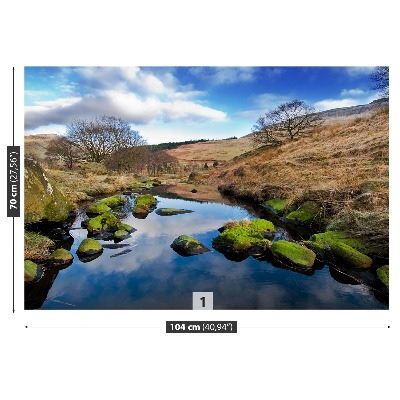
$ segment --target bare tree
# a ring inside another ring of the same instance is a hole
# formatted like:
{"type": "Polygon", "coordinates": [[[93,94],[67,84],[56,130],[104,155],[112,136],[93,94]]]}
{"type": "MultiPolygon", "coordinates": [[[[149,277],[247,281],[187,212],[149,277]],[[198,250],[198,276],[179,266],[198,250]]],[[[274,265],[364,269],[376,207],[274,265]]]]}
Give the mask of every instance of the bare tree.
{"type": "Polygon", "coordinates": [[[79,146],[86,155],[89,161],[100,162],[108,155],[115,151],[128,147],[137,146],[146,144],[145,139],[140,135],[138,131],[132,130],[129,124],[121,119],[111,116],[103,116],[90,119],[77,119],[67,125],[67,137],[73,142],[79,146]]]}
{"type": "Polygon", "coordinates": [[[303,134],[311,131],[321,124],[322,120],[320,115],[316,112],[315,108],[299,100],[294,100],[281,104],[275,109],[268,112],[262,117],[261,115],[252,129],[254,143],[258,145],[263,144],[278,144],[282,137],[288,136],[291,140],[303,134]]]}
{"type": "Polygon", "coordinates": [[[381,67],[376,67],[373,72],[370,76],[371,80],[376,83],[373,85],[372,89],[374,90],[378,90],[380,94],[381,97],[388,97],[389,95],[389,68],[388,66],[386,66],[381,67]]]}
{"type": "Polygon", "coordinates": [[[80,158],[81,152],[78,146],[73,142],[62,136],[52,139],[47,148],[46,155],[50,158],[65,163],[68,169],[72,169],[74,163],[80,158]]]}

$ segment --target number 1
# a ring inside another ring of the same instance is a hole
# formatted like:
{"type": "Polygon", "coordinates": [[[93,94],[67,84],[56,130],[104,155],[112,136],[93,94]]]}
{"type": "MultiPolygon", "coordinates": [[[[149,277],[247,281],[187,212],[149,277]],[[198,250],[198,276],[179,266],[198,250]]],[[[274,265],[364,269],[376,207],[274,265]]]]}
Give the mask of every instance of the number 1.
{"type": "Polygon", "coordinates": [[[205,307],[205,297],[201,297],[200,300],[202,300],[202,307],[205,307]]]}

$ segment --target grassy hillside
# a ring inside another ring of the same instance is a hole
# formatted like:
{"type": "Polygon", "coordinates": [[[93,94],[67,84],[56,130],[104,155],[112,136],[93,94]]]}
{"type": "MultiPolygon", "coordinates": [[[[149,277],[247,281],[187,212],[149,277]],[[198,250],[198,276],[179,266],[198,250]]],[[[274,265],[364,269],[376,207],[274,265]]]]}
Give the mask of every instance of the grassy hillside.
{"type": "Polygon", "coordinates": [[[44,160],[46,156],[45,154],[50,141],[58,136],[55,134],[39,134],[35,135],[25,136],[24,141],[25,151],[25,155],[31,156],[35,159],[40,160],[44,160]]]}
{"type": "Polygon", "coordinates": [[[241,157],[216,170],[212,170],[203,181],[209,184],[217,184],[222,192],[263,201],[275,198],[284,198],[288,200],[286,208],[294,208],[306,200],[314,200],[322,205],[326,214],[326,221],[333,227],[339,227],[347,223],[346,229],[354,230],[354,234],[366,236],[371,240],[378,241],[380,246],[386,246],[388,241],[389,132],[388,122],[389,118],[388,109],[382,109],[369,116],[359,117],[335,123],[330,122],[311,135],[287,142],[278,147],[265,148],[241,157]]]}
{"type": "Polygon", "coordinates": [[[170,155],[175,157],[182,163],[196,162],[199,163],[207,163],[212,164],[214,160],[222,163],[253,149],[252,139],[248,137],[243,138],[211,141],[185,145],[179,147],[168,151],[170,155]]]}

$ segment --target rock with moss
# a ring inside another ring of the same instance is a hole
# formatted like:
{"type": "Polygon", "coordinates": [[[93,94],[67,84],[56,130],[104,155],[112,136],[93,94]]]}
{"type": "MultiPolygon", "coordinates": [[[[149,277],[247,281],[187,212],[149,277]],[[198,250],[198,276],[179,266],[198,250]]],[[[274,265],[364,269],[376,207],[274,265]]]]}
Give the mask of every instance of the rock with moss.
{"type": "Polygon", "coordinates": [[[285,209],[288,202],[288,200],[287,199],[275,198],[276,199],[271,199],[265,202],[264,204],[265,208],[266,208],[276,214],[282,214],[285,209]]]}
{"type": "Polygon", "coordinates": [[[213,239],[212,244],[213,248],[222,253],[228,255],[239,255],[243,260],[243,255],[247,256],[252,255],[259,255],[265,253],[272,243],[267,239],[274,231],[274,225],[269,221],[261,219],[251,221],[247,220],[228,222],[222,229],[222,233],[217,237],[213,239]]]}
{"type": "Polygon", "coordinates": [[[190,256],[197,255],[211,251],[207,248],[201,242],[194,238],[188,235],[181,235],[172,242],[171,247],[174,251],[183,256],[190,256]]]}
{"type": "Polygon", "coordinates": [[[331,256],[335,262],[347,267],[359,269],[363,269],[370,268],[372,264],[372,259],[368,256],[362,253],[350,246],[344,243],[340,242],[333,242],[329,244],[331,256]]]}
{"type": "Polygon", "coordinates": [[[120,223],[118,226],[119,231],[120,230],[123,230],[129,233],[131,233],[135,231],[136,231],[136,229],[128,224],[124,223],[120,223]]]}
{"type": "Polygon", "coordinates": [[[297,210],[293,211],[286,215],[285,219],[290,222],[305,224],[311,224],[319,221],[321,209],[319,204],[313,201],[307,201],[301,205],[297,210]]]}
{"type": "Polygon", "coordinates": [[[145,194],[147,195],[140,195],[136,197],[134,205],[132,210],[134,215],[146,215],[152,211],[156,208],[157,202],[156,198],[150,194],[145,194]]]}
{"type": "Polygon", "coordinates": [[[379,280],[388,288],[389,288],[389,265],[384,265],[376,270],[376,273],[379,280]]]}
{"type": "Polygon", "coordinates": [[[303,269],[312,269],[316,256],[314,252],[306,247],[299,245],[299,244],[283,240],[278,240],[273,243],[271,247],[271,251],[274,257],[290,267],[293,267],[303,269]]]}
{"type": "Polygon", "coordinates": [[[172,216],[182,214],[191,213],[194,211],[190,210],[183,209],[169,208],[160,208],[155,211],[157,215],[164,216],[172,216]]]}
{"type": "Polygon", "coordinates": [[[310,246],[318,250],[318,255],[322,258],[327,257],[326,250],[330,251],[329,250],[329,244],[339,242],[348,245],[361,252],[367,252],[367,246],[360,240],[356,238],[353,238],[344,231],[327,231],[323,233],[313,234],[310,238],[311,243],[310,246]]]}
{"type": "Polygon", "coordinates": [[[114,232],[119,229],[120,221],[110,212],[108,212],[103,214],[96,217],[90,219],[87,225],[87,228],[90,234],[94,235],[103,233],[104,232],[114,232]]]}
{"type": "Polygon", "coordinates": [[[92,238],[85,238],[80,244],[77,250],[77,255],[80,257],[86,257],[94,255],[102,252],[103,248],[101,244],[96,240],[92,238]]]}
{"type": "Polygon", "coordinates": [[[307,246],[317,253],[319,258],[329,261],[343,264],[353,268],[369,268],[372,264],[372,259],[363,253],[368,249],[363,242],[356,238],[352,238],[345,231],[328,231],[326,232],[312,235],[310,239],[307,243],[307,246]]]}
{"type": "Polygon", "coordinates": [[[67,250],[63,248],[59,248],[54,251],[50,256],[48,260],[48,265],[55,266],[62,266],[67,265],[72,263],[73,259],[73,255],[67,250]]]}
{"type": "Polygon", "coordinates": [[[115,195],[110,197],[104,198],[98,201],[98,203],[107,205],[108,207],[113,208],[120,206],[123,206],[125,203],[125,198],[119,195],[115,195]]]}
{"type": "Polygon", "coordinates": [[[117,241],[121,241],[129,237],[129,233],[127,231],[123,230],[119,230],[114,233],[114,240],[117,241]]]}
{"type": "Polygon", "coordinates": [[[86,213],[89,215],[98,215],[102,214],[111,210],[111,209],[107,204],[100,202],[96,202],[96,203],[91,205],[87,208],[86,213]]]}
{"type": "Polygon", "coordinates": [[[24,279],[26,282],[30,282],[36,279],[38,274],[38,266],[37,264],[30,260],[25,260],[24,263],[24,279]]]}
{"type": "Polygon", "coordinates": [[[25,197],[24,211],[25,223],[36,222],[42,220],[54,221],[58,222],[66,219],[73,208],[73,205],[59,188],[55,181],[35,160],[25,158],[24,183],[24,199],[25,197]]]}

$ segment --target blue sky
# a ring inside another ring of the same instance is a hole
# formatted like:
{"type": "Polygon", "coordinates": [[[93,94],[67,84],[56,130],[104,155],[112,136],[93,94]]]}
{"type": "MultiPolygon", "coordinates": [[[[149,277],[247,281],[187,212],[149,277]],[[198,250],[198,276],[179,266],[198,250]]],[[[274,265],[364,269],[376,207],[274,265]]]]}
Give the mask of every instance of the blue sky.
{"type": "Polygon", "coordinates": [[[103,114],[119,117],[127,121],[151,144],[163,142],[197,139],[219,139],[235,136],[240,137],[249,133],[258,116],[284,102],[299,99],[311,104],[319,111],[368,103],[377,98],[377,93],[371,89],[372,83],[369,77],[373,67],[25,67],[25,134],[50,133],[65,134],[65,125],[75,118],[88,118],[103,114]]]}

